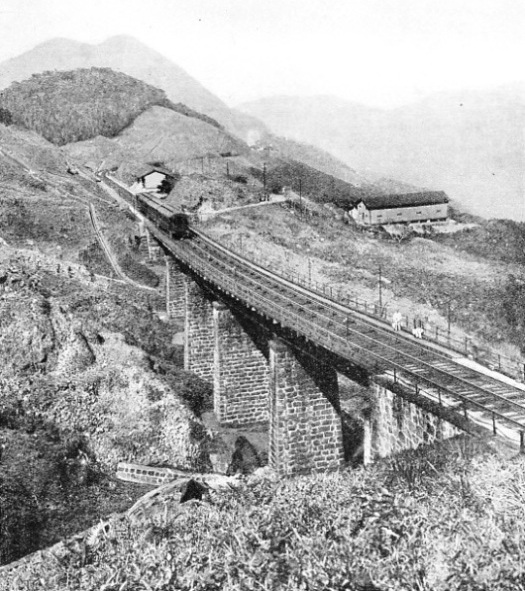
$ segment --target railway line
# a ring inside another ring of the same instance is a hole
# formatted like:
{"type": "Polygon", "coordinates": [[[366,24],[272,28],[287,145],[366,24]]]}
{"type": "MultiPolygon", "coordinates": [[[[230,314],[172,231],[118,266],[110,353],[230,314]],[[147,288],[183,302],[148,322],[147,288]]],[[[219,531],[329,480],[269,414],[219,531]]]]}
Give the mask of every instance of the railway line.
{"type": "Polygon", "coordinates": [[[525,389],[509,380],[503,381],[459,363],[452,355],[445,354],[442,348],[389,329],[355,310],[336,303],[295,284],[227,249],[202,233],[194,231],[191,240],[173,241],[162,235],[157,236],[178,258],[206,280],[260,313],[301,334],[345,359],[363,364],[371,372],[410,380],[418,386],[432,389],[452,402],[449,406],[461,412],[474,411],[484,416],[486,422],[499,423],[517,433],[525,433],[525,389]]]}
{"type": "Polygon", "coordinates": [[[499,380],[488,372],[469,367],[458,358],[456,352],[448,351],[441,346],[394,331],[378,320],[299,285],[233,252],[199,231],[193,230],[190,240],[172,240],[146,220],[150,232],[182,262],[203,279],[255,311],[323,347],[341,358],[363,366],[372,374],[385,376],[394,381],[409,381],[418,393],[424,388],[440,400],[445,399],[447,408],[473,416],[485,426],[492,424],[495,434],[496,424],[519,436],[521,447],[525,442],[525,387],[503,376],[499,380]]]}

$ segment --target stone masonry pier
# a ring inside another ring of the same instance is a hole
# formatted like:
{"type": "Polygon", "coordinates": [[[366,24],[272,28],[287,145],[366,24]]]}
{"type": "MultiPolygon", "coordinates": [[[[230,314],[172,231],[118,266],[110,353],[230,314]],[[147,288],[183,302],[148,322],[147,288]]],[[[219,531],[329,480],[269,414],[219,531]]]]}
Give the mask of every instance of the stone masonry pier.
{"type": "Polygon", "coordinates": [[[214,411],[220,423],[224,425],[242,425],[267,422],[269,415],[268,384],[268,363],[265,357],[248,334],[225,305],[215,302],[213,306],[214,331],[214,411]]]}
{"type": "Polygon", "coordinates": [[[313,471],[333,470],[341,466],[343,462],[342,428],[338,405],[338,394],[337,375],[334,369],[311,358],[300,359],[285,343],[279,340],[273,340],[270,345],[270,465],[281,473],[288,475],[313,471]]]}
{"type": "Polygon", "coordinates": [[[181,318],[185,317],[186,305],[185,274],[176,260],[169,256],[165,256],[166,273],[165,284],[166,314],[171,318],[181,318]]]}
{"type": "Polygon", "coordinates": [[[184,369],[193,372],[206,381],[212,384],[214,375],[214,351],[215,347],[214,328],[214,322],[212,302],[200,286],[187,275],[184,280],[185,286],[185,327],[184,350],[184,369]]]}

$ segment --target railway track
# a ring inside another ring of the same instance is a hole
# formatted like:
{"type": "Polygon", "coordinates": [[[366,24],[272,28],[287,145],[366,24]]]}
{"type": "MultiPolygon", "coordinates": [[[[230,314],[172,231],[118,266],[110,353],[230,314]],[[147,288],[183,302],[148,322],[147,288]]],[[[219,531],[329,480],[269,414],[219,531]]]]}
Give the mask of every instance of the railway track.
{"type": "Polygon", "coordinates": [[[459,411],[478,411],[490,422],[497,420],[514,431],[525,432],[525,390],[507,381],[502,381],[457,362],[452,355],[447,355],[427,342],[414,339],[380,325],[368,317],[300,287],[236,254],[199,232],[194,232],[191,240],[174,242],[154,229],[153,233],[186,264],[205,279],[264,315],[297,332],[345,359],[363,363],[372,372],[403,377],[423,387],[431,388],[455,402],[452,407],[459,411]]]}
{"type": "Polygon", "coordinates": [[[146,222],[152,234],[179,259],[196,273],[229,295],[242,301],[244,305],[304,336],[335,354],[354,363],[362,363],[370,372],[405,379],[416,385],[416,392],[419,385],[432,389],[441,399],[442,395],[448,399],[447,407],[463,412],[472,411],[483,416],[485,424],[492,423],[496,432],[496,420],[519,435],[522,446],[525,438],[525,387],[519,387],[513,380],[500,379],[466,366],[455,359],[456,353],[446,354],[443,349],[427,341],[421,341],[392,330],[368,316],[300,286],[229,250],[201,232],[193,231],[191,240],[173,241],[151,224],[146,222]]]}

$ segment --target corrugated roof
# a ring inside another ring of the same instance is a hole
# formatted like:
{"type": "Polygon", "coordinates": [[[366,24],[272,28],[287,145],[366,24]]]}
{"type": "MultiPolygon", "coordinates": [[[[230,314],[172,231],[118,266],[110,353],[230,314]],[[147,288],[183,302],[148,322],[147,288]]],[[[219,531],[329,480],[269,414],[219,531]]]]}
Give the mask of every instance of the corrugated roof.
{"type": "Polygon", "coordinates": [[[401,194],[378,195],[361,198],[358,203],[362,201],[369,210],[387,209],[391,209],[403,207],[431,205],[443,204],[448,203],[449,199],[445,192],[441,191],[429,191],[425,192],[420,192],[401,194]]]}

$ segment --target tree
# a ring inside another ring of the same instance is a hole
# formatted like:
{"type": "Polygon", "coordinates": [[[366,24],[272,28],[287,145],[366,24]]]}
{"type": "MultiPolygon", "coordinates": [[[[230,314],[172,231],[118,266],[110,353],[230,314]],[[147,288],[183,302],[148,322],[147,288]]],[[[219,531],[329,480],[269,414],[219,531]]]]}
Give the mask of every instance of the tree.
{"type": "Polygon", "coordinates": [[[13,122],[12,115],[10,111],[4,108],[0,107],[0,123],[2,123],[7,126],[12,124],[13,122]]]}

